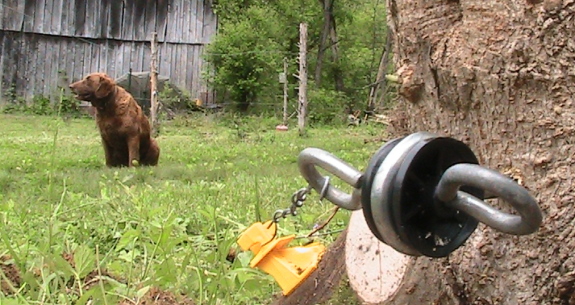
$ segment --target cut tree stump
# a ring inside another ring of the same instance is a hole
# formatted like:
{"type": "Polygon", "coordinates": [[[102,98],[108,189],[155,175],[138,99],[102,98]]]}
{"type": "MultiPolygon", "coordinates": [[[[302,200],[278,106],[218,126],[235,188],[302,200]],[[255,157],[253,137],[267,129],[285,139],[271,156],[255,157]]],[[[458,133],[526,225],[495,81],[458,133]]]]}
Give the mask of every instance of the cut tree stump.
{"type": "MultiPolygon", "coordinates": [[[[351,288],[355,291],[361,304],[377,305],[438,304],[444,305],[453,304],[467,304],[464,296],[465,285],[459,281],[453,273],[451,264],[448,258],[442,259],[436,259],[425,257],[414,257],[402,254],[389,246],[379,241],[371,232],[367,225],[362,210],[352,213],[347,233],[345,249],[347,274],[351,288]]],[[[481,233],[471,235],[467,242],[473,248],[479,247],[483,241],[481,233]]]]}
{"type": "Polygon", "coordinates": [[[352,213],[348,228],[348,232],[345,247],[345,263],[348,276],[351,287],[357,294],[360,300],[366,304],[377,304],[393,297],[401,286],[408,267],[412,260],[410,256],[405,255],[395,250],[389,246],[379,241],[371,232],[364,218],[363,211],[359,210],[352,213]]]}

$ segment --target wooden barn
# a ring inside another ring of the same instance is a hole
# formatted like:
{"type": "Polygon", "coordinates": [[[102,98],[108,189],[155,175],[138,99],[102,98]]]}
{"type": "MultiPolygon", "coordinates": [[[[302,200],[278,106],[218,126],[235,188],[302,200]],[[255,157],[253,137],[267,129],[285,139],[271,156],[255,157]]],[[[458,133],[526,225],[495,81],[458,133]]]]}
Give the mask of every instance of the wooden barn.
{"type": "Polygon", "coordinates": [[[210,104],[212,95],[202,77],[207,67],[202,58],[204,48],[216,32],[217,20],[209,0],[97,0],[93,1],[79,0],[2,0],[0,7],[0,91],[4,96],[9,93],[28,99],[36,95],[57,96],[60,88],[90,72],[103,71],[116,78],[129,72],[150,71],[150,41],[153,31],[158,33],[158,74],[168,77],[172,83],[187,91],[194,97],[210,104]]]}

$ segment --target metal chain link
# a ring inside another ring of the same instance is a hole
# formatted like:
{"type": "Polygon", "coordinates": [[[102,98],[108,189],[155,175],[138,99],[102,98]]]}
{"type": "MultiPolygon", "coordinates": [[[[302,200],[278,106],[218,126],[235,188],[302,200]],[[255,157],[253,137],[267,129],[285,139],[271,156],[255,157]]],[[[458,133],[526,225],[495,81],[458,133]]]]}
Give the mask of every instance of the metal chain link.
{"type": "MultiPolygon", "coordinates": [[[[285,209],[280,209],[275,211],[272,218],[273,223],[278,223],[280,219],[285,218],[289,215],[296,216],[297,214],[297,209],[303,206],[308,194],[313,190],[313,186],[309,185],[300,189],[293,194],[291,198],[292,205],[285,209]]],[[[325,182],[321,190],[319,200],[322,201],[329,187],[329,177],[325,177],[325,182]]]]}
{"type": "Polygon", "coordinates": [[[310,184],[308,186],[300,189],[293,194],[291,198],[292,205],[285,209],[280,209],[275,211],[272,218],[274,223],[278,223],[280,219],[285,218],[289,215],[296,216],[297,214],[297,208],[302,207],[306,199],[308,194],[310,193],[312,188],[310,184]]]}

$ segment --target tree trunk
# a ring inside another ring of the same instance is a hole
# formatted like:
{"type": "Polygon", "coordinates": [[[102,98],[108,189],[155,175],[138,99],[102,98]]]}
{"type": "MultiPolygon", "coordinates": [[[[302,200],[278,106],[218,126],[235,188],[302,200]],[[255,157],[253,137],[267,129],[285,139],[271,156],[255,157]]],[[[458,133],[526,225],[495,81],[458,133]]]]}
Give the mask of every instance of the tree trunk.
{"type": "Polygon", "coordinates": [[[336,91],[343,92],[345,91],[343,72],[340,66],[339,57],[339,50],[337,34],[336,27],[335,18],[332,17],[330,21],[331,23],[330,34],[332,53],[332,58],[333,64],[335,68],[333,72],[335,87],[336,91]]]}
{"type": "Polygon", "coordinates": [[[383,104],[380,100],[384,101],[387,90],[387,84],[385,78],[385,74],[388,70],[389,66],[389,61],[391,45],[390,31],[388,29],[386,37],[386,44],[381,56],[376,78],[374,82],[371,87],[368,99],[366,110],[371,112],[376,109],[376,105],[382,108],[383,104]]]}
{"type": "MultiPolygon", "coordinates": [[[[383,304],[575,304],[574,268],[575,262],[575,218],[573,174],[575,170],[575,85],[575,0],[468,0],[464,1],[388,0],[388,19],[392,34],[395,62],[402,84],[399,90],[402,97],[393,116],[394,120],[390,130],[394,137],[418,131],[427,131],[450,136],[466,142],[478,156],[481,164],[512,176],[536,197],[544,213],[544,222],[536,234],[517,237],[500,233],[481,224],[466,244],[444,259],[416,258],[410,266],[403,280],[413,283],[390,298],[381,300],[383,304]],[[427,296],[423,303],[419,296],[427,296]]],[[[507,206],[499,202],[492,202],[500,208],[507,206]]]]}
{"type": "Polygon", "coordinates": [[[300,137],[305,133],[305,127],[307,119],[307,108],[308,104],[307,97],[307,33],[307,23],[300,23],[300,43],[299,66],[299,73],[298,77],[299,81],[298,96],[298,106],[297,110],[298,114],[298,128],[300,137]]]}
{"type": "Polygon", "coordinates": [[[327,48],[326,44],[331,32],[332,22],[335,22],[333,16],[333,4],[335,0],[319,0],[320,4],[323,10],[324,20],[323,28],[321,33],[316,64],[315,71],[315,84],[316,88],[319,88],[321,84],[323,61],[325,52],[327,48]]]}

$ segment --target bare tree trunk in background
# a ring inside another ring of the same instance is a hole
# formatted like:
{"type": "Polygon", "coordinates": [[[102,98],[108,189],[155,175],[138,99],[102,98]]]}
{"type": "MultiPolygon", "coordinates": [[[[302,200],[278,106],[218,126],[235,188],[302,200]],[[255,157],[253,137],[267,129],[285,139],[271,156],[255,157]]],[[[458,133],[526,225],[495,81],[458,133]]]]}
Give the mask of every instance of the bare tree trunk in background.
{"type": "MultiPolygon", "coordinates": [[[[500,233],[483,225],[479,226],[468,242],[445,259],[417,258],[411,268],[419,272],[406,275],[405,282],[411,282],[394,297],[380,304],[575,304],[575,186],[574,181],[575,163],[575,0],[468,0],[464,1],[388,0],[388,22],[393,33],[394,59],[402,84],[399,91],[402,97],[393,116],[392,137],[423,130],[451,136],[467,143],[479,157],[481,164],[513,176],[537,198],[545,217],[540,230],[533,235],[517,237],[500,233]]],[[[492,202],[500,208],[507,206],[499,202],[492,202]]]]}
{"type": "Polygon", "coordinates": [[[378,71],[376,75],[375,81],[369,86],[371,86],[367,105],[367,110],[372,110],[375,108],[377,91],[384,79],[385,65],[386,61],[385,59],[387,52],[387,48],[382,52],[381,56],[380,61],[378,68],[378,71]]]}
{"type": "Polygon", "coordinates": [[[339,50],[335,18],[333,14],[333,11],[335,0],[320,0],[324,14],[324,23],[320,39],[318,53],[315,70],[315,84],[317,89],[321,86],[323,63],[325,52],[327,49],[327,42],[329,37],[332,53],[332,61],[335,67],[335,71],[333,73],[336,91],[342,92],[345,90],[343,74],[339,66],[339,50]]]}
{"type": "Polygon", "coordinates": [[[318,52],[315,70],[315,84],[316,88],[319,88],[321,84],[322,73],[323,61],[326,49],[327,49],[327,41],[330,36],[331,29],[332,25],[333,13],[332,11],[334,2],[336,0],[319,0],[319,2],[322,7],[324,14],[324,22],[319,44],[318,52]]]}
{"type": "Polygon", "coordinates": [[[307,117],[307,108],[308,104],[307,97],[307,24],[301,22],[300,27],[300,43],[299,66],[299,86],[298,90],[299,94],[298,99],[298,128],[300,137],[305,133],[305,128],[307,117]]]}
{"type": "Polygon", "coordinates": [[[336,91],[343,92],[345,91],[343,72],[340,67],[339,62],[339,53],[338,40],[337,36],[335,19],[332,15],[331,21],[330,34],[332,53],[332,60],[335,67],[335,70],[333,74],[335,83],[335,87],[336,91]]]}
{"type": "Polygon", "coordinates": [[[385,101],[385,96],[387,92],[387,84],[385,80],[385,75],[389,68],[389,60],[390,56],[391,42],[390,32],[388,29],[386,39],[386,44],[385,48],[382,53],[375,81],[371,86],[369,97],[368,99],[367,110],[370,111],[374,110],[376,106],[383,106],[383,102],[385,101]]]}

